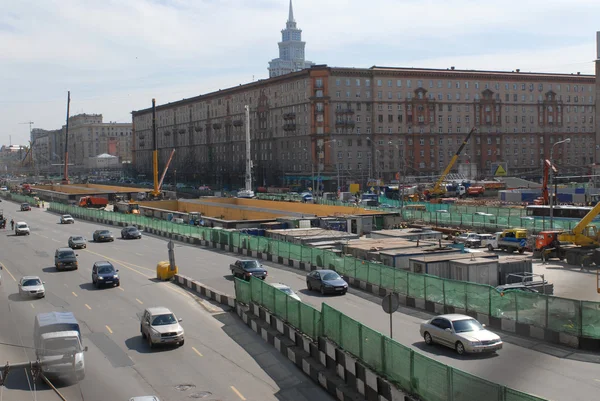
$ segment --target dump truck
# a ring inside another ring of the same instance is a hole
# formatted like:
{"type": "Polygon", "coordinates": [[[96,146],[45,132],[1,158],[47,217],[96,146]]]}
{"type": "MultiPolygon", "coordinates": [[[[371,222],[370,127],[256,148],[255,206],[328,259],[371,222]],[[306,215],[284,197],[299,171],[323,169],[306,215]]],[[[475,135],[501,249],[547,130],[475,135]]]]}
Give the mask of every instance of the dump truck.
{"type": "Polygon", "coordinates": [[[498,248],[507,252],[514,252],[515,250],[522,254],[527,248],[527,230],[522,228],[515,228],[511,229],[506,229],[497,235],[497,246],[498,248]]]}
{"type": "Polygon", "coordinates": [[[78,202],[79,207],[94,208],[103,208],[107,206],[108,204],[108,199],[100,197],[86,196],[79,198],[79,204],[78,202]]]}

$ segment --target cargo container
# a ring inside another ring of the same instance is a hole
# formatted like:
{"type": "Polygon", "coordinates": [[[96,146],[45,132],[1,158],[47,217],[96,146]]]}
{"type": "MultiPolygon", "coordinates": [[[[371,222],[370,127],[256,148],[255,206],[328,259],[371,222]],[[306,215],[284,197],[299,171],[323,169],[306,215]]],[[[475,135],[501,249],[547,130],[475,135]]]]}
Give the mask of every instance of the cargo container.
{"type": "Polygon", "coordinates": [[[464,281],[489,285],[494,287],[498,285],[498,261],[484,258],[475,258],[471,259],[453,260],[449,262],[448,274],[448,278],[458,281],[464,281]]]}
{"type": "Polygon", "coordinates": [[[409,270],[409,260],[425,256],[443,255],[451,253],[455,255],[460,255],[460,250],[453,248],[415,248],[390,250],[388,250],[379,252],[379,260],[385,265],[399,269],[409,270]]]}
{"type": "MultiPolygon", "coordinates": [[[[475,259],[472,254],[460,254],[448,253],[448,254],[429,256],[414,258],[409,259],[409,270],[414,273],[429,274],[444,278],[450,278],[449,265],[450,267],[450,261],[455,260],[462,260],[475,259]]],[[[491,253],[487,254],[481,254],[479,257],[487,259],[496,260],[498,259],[498,255],[491,253]]]]}

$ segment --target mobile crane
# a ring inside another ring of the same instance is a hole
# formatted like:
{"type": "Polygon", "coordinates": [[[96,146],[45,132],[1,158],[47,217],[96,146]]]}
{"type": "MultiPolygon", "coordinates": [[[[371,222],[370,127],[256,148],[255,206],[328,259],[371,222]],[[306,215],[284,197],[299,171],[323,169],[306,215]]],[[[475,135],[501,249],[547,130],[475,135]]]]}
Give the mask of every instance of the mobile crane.
{"type": "Polygon", "coordinates": [[[550,170],[552,170],[554,175],[556,175],[558,171],[554,165],[550,161],[546,159],[544,162],[544,171],[542,187],[542,196],[534,200],[534,205],[549,205],[549,191],[548,187],[549,183],[549,178],[550,170]]]}
{"type": "Polygon", "coordinates": [[[173,149],[171,153],[160,180],[158,174],[158,148],[157,141],[156,118],[156,103],[155,99],[152,99],[152,125],[153,147],[152,157],[153,161],[153,190],[149,193],[153,199],[159,199],[161,196],[161,189],[164,178],[175,153],[175,149],[173,149]]]}
{"type": "Polygon", "coordinates": [[[589,211],[571,231],[554,230],[542,231],[536,236],[535,241],[534,257],[539,257],[543,260],[547,260],[551,258],[566,259],[568,264],[588,266],[593,262],[600,266],[600,254],[594,251],[600,244],[600,233],[595,225],[589,225],[600,213],[600,202],[589,211]]]}
{"type": "Polygon", "coordinates": [[[443,196],[446,192],[445,186],[442,185],[445,179],[450,172],[454,165],[458,159],[462,151],[467,144],[472,134],[477,130],[474,126],[468,134],[456,152],[432,189],[428,191],[425,191],[425,195],[429,198],[438,198],[443,196]]]}

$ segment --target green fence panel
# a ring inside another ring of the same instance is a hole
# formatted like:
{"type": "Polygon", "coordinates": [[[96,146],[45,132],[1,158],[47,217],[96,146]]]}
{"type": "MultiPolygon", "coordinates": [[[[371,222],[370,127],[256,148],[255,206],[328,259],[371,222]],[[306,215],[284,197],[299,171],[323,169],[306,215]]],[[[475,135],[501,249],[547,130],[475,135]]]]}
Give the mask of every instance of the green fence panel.
{"type": "Polygon", "coordinates": [[[381,284],[381,269],[382,265],[377,263],[369,262],[368,272],[367,277],[367,282],[368,282],[374,285],[380,286],[381,284]]]}
{"type": "Polygon", "coordinates": [[[252,277],[250,281],[251,289],[251,297],[252,301],[260,305],[263,305],[263,296],[262,292],[263,288],[263,284],[262,280],[252,277]]]}
{"type": "Polygon", "coordinates": [[[231,232],[222,230],[220,234],[220,244],[223,244],[227,246],[230,244],[231,238],[231,232]]]}
{"type": "Polygon", "coordinates": [[[425,299],[425,275],[412,273],[408,272],[408,295],[414,298],[425,299]]]}
{"type": "MultiPolygon", "coordinates": [[[[236,232],[232,232],[231,235],[231,245],[234,247],[239,247],[240,239],[240,234],[236,232]]],[[[192,238],[193,237],[196,237],[197,239],[197,231],[194,226],[191,233],[192,238]]]]}
{"type": "Polygon", "coordinates": [[[556,297],[548,297],[548,328],[555,331],[568,333],[574,335],[580,335],[581,331],[581,301],[556,297]]]}
{"type": "Polygon", "coordinates": [[[251,251],[258,251],[258,238],[260,237],[253,236],[249,236],[248,240],[249,248],[251,251]]]}
{"type": "Polygon", "coordinates": [[[356,278],[362,281],[368,282],[368,277],[369,263],[365,261],[361,260],[357,260],[355,266],[356,278]]]}
{"type": "Polygon", "coordinates": [[[445,300],[446,304],[459,308],[466,309],[467,307],[467,291],[466,282],[451,280],[446,280],[444,288],[445,292],[445,300]]]}
{"type": "Polygon", "coordinates": [[[384,337],[384,372],[391,381],[395,383],[401,388],[409,390],[411,389],[411,375],[412,353],[411,349],[393,340],[388,337],[384,337]]]}
{"type": "Polygon", "coordinates": [[[311,264],[312,262],[312,248],[305,246],[301,246],[301,260],[302,262],[311,264]]]}
{"type": "Polygon", "coordinates": [[[251,284],[245,281],[236,278],[234,281],[235,289],[235,296],[237,301],[247,304],[252,300],[252,293],[251,284]]]}
{"type": "Polygon", "coordinates": [[[457,369],[451,368],[452,386],[452,401],[492,400],[500,400],[503,392],[503,387],[500,385],[480,378],[457,369]]]}
{"type": "Polygon", "coordinates": [[[276,256],[276,249],[272,249],[273,247],[273,241],[266,237],[258,237],[258,241],[257,248],[259,252],[264,253],[270,253],[276,256]]]}
{"type": "Polygon", "coordinates": [[[287,316],[287,303],[289,296],[281,290],[274,288],[275,297],[274,307],[273,311],[275,315],[287,321],[288,317],[287,316]]]}
{"type": "MultiPolygon", "coordinates": [[[[380,333],[362,324],[361,330],[362,338],[362,354],[360,355],[361,359],[378,372],[383,372],[383,340],[384,336],[380,333]]],[[[344,326],[342,330],[346,330],[344,326]]]]}
{"type": "Polygon", "coordinates": [[[354,258],[350,257],[346,256],[345,258],[344,256],[344,274],[349,277],[353,277],[351,278],[357,277],[356,274],[356,266],[360,263],[354,258]]]}
{"type": "MultiPolygon", "coordinates": [[[[277,247],[278,251],[277,252],[278,256],[280,256],[284,258],[289,259],[290,249],[290,243],[287,242],[277,241],[277,247]]],[[[273,244],[273,249],[275,246],[275,244],[273,244]]]]}
{"type": "Polygon", "coordinates": [[[262,303],[264,307],[265,307],[273,313],[275,312],[275,292],[277,291],[275,288],[261,280],[262,287],[262,303]]]}
{"type": "Polygon", "coordinates": [[[467,310],[486,314],[489,314],[490,310],[490,292],[491,288],[490,286],[474,283],[466,283],[466,287],[465,289],[466,293],[467,305],[467,310]]]}
{"type": "Polygon", "coordinates": [[[592,302],[582,301],[582,335],[591,338],[600,339],[600,302],[592,302]]]}
{"type": "Polygon", "coordinates": [[[516,300],[517,312],[516,316],[517,322],[521,323],[530,324],[539,327],[545,327],[546,323],[547,309],[546,311],[547,299],[548,298],[545,294],[530,293],[519,291],[516,294],[516,300]]]}
{"type": "Polygon", "coordinates": [[[300,309],[302,302],[299,301],[293,298],[289,297],[287,301],[287,318],[289,323],[296,328],[300,330],[301,323],[300,318],[300,309]]]}
{"type": "Polygon", "coordinates": [[[357,321],[349,317],[344,314],[340,314],[340,337],[338,343],[343,349],[357,357],[359,357],[361,353],[361,344],[362,340],[361,331],[361,324],[357,321]]]}
{"type": "Polygon", "coordinates": [[[301,253],[302,255],[302,246],[300,245],[290,244],[289,251],[289,259],[300,261],[302,260],[301,253]]]}
{"type": "Polygon", "coordinates": [[[425,276],[425,299],[439,304],[444,304],[444,280],[438,277],[432,276],[425,276]]]}
{"type": "Polygon", "coordinates": [[[319,267],[324,267],[324,250],[320,249],[313,248],[312,250],[311,261],[312,265],[319,267]]]}
{"type": "Polygon", "coordinates": [[[504,388],[504,401],[545,401],[545,399],[541,398],[515,390],[507,388],[504,388]]]}
{"type": "MultiPolygon", "coordinates": [[[[343,314],[337,310],[331,307],[327,304],[323,303],[322,306],[323,330],[323,335],[330,339],[338,344],[343,346],[342,334],[341,325],[343,314]]],[[[359,353],[355,354],[358,358],[359,353]]]]}
{"type": "Polygon", "coordinates": [[[395,275],[394,282],[395,282],[394,291],[402,295],[408,295],[408,277],[410,273],[404,270],[394,269],[394,277],[395,275]]]}
{"type": "Polygon", "coordinates": [[[383,265],[381,266],[380,267],[380,273],[381,281],[380,285],[381,287],[386,289],[393,290],[395,286],[395,269],[391,267],[383,265]]]}
{"type": "Polygon", "coordinates": [[[412,377],[413,390],[423,399],[429,401],[451,401],[449,391],[448,370],[450,368],[441,363],[426,357],[417,353],[413,353],[413,379],[412,377]]]}
{"type": "Polygon", "coordinates": [[[335,253],[327,250],[325,250],[323,256],[324,254],[324,267],[327,269],[334,269],[335,271],[336,260],[335,262],[336,255],[335,253]]]}
{"type": "Polygon", "coordinates": [[[490,293],[490,305],[491,315],[494,317],[515,320],[517,319],[516,315],[517,311],[516,292],[507,292],[501,293],[501,292],[492,290],[490,293]]]}
{"type": "Polygon", "coordinates": [[[300,312],[300,319],[301,323],[300,327],[301,331],[308,335],[311,338],[316,340],[320,333],[320,326],[321,316],[320,312],[307,304],[301,303],[300,312]]]}

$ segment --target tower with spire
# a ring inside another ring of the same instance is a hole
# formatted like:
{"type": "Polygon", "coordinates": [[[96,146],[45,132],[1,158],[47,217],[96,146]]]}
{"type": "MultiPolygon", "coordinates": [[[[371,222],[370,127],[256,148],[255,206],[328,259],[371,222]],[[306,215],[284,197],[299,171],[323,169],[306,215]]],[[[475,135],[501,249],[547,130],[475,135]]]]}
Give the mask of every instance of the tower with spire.
{"type": "Polygon", "coordinates": [[[302,30],[297,28],[296,22],[294,18],[292,0],[289,1],[289,12],[288,19],[286,23],[286,28],[281,31],[282,39],[278,44],[279,48],[279,57],[270,61],[268,69],[269,71],[269,77],[274,77],[305,69],[315,64],[305,60],[305,43],[301,39],[302,30]]]}

